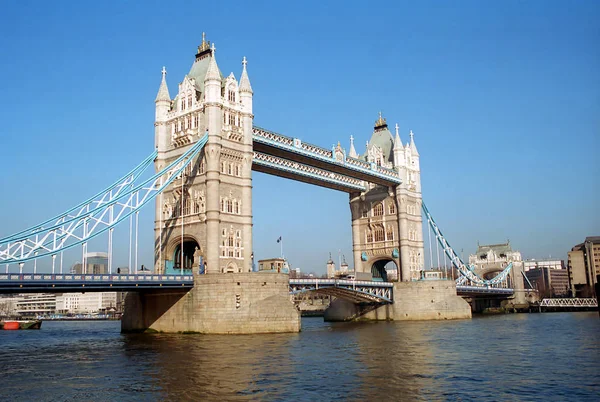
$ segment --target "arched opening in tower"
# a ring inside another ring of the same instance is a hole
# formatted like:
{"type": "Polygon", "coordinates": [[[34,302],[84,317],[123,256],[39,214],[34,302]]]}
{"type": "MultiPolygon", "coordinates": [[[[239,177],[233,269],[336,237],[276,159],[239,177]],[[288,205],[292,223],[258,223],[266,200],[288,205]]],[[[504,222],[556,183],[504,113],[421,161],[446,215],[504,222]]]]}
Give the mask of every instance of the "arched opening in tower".
{"type": "Polygon", "coordinates": [[[371,270],[373,281],[391,281],[398,280],[398,268],[395,262],[391,259],[383,259],[377,261],[372,265],[371,270]]]}
{"type": "MultiPolygon", "coordinates": [[[[181,243],[176,246],[173,259],[173,267],[176,271],[180,271],[183,265],[184,274],[186,270],[188,274],[190,273],[194,264],[194,255],[196,250],[200,248],[197,242],[193,240],[185,240],[183,243],[183,247],[181,243]]],[[[197,264],[200,262],[196,262],[196,266],[197,264]]]]}

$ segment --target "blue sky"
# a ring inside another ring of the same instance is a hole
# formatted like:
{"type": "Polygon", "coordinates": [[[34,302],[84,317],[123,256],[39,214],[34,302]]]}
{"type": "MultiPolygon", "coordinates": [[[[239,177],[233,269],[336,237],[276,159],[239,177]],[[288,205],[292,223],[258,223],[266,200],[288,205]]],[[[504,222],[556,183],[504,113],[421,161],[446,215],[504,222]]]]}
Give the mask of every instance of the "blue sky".
{"type": "MultiPolygon", "coordinates": [[[[254,91],[255,124],[328,148],[339,140],[348,148],[351,133],[362,153],[380,109],[391,126],[398,122],[404,142],[412,128],[421,157],[423,195],[426,203],[456,251],[473,252],[478,243],[495,243],[507,240],[527,258],[565,257],[568,250],[587,236],[600,234],[600,163],[597,156],[600,145],[600,5],[597,1],[415,2],[299,2],[291,4],[244,2],[80,2],[30,2],[6,2],[0,15],[0,121],[0,189],[0,235],[7,235],[65,210],[114,181],[150,153],[153,146],[154,101],[163,64],[167,67],[171,96],[190,67],[203,30],[216,45],[220,70],[240,76],[242,55],[248,58],[248,71],[254,91]]],[[[278,236],[284,237],[284,252],[293,265],[307,271],[323,272],[328,253],[351,255],[350,217],[347,194],[259,174],[254,175],[254,248],[258,259],[279,255],[278,236]]],[[[140,262],[152,266],[152,210],[141,214],[140,262]]],[[[116,264],[127,265],[125,239],[117,249],[116,264]]]]}

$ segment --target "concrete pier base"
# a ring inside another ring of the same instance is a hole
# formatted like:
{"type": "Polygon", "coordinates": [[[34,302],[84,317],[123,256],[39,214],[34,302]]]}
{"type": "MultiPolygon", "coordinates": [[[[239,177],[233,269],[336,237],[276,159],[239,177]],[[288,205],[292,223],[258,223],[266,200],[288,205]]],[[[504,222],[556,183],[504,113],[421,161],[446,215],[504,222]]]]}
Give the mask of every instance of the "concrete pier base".
{"type": "Polygon", "coordinates": [[[456,286],[454,281],[442,280],[430,280],[415,282],[399,282],[394,284],[394,304],[379,306],[367,306],[357,305],[341,299],[334,300],[326,311],[324,317],[326,321],[378,320],[392,320],[396,321],[409,320],[432,320],[471,319],[471,306],[461,297],[456,295],[456,286]]]}
{"type": "Polygon", "coordinates": [[[289,293],[288,275],[267,273],[244,273],[240,274],[211,274],[194,276],[194,288],[188,291],[163,291],[131,292],[126,295],[124,314],[121,321],[122,332],[193,332],[209,334],[242,334],[296,332],[300,332],[300,314],[290,298],[289,293]]]}

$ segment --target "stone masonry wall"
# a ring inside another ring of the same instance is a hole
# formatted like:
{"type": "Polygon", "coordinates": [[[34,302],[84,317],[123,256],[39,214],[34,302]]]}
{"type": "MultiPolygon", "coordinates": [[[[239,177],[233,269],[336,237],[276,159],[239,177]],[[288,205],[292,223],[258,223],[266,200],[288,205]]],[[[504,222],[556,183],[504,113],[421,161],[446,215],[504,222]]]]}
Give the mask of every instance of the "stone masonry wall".
{"type": "Polygon", "coordinates": [[[325,321],[370,320],[433,320],[456,319],[471,319],[471,309],[468,303],[461,297],[456,295],[456,286],[454,281],[440,280],[426,281],[400,282],[394,284],[394,303],[374,308],[370,306],[359,306],[337,298],[325,313],[325,321]]]}
{"type": "Polygon", "coordinates": [[[129,293],[126,300],[122,326],[122,332],[153,330],[161,332],[194,332],[212,334],[239,334],[293,332],[300,332],[300,314],[289,297],[288,276],[284,274],[260,273],[241,273],[237,274],[196,275],[194,289],[187,292],[163,292],[129,293]]]}

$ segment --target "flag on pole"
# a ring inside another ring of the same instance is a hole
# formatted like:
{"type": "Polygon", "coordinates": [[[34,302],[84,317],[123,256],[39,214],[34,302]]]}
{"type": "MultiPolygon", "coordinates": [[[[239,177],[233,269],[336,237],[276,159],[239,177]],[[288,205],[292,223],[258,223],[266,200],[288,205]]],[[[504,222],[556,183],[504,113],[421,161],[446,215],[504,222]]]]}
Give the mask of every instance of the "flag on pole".
{"type": "Polygon", "coordinates": [[[282,239],[281,235],[277,240],[277,243],[280,243],[282,239]]]}

